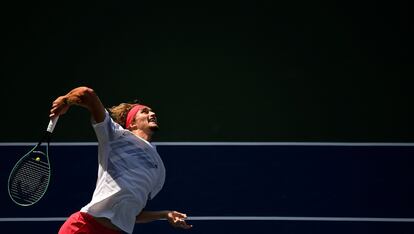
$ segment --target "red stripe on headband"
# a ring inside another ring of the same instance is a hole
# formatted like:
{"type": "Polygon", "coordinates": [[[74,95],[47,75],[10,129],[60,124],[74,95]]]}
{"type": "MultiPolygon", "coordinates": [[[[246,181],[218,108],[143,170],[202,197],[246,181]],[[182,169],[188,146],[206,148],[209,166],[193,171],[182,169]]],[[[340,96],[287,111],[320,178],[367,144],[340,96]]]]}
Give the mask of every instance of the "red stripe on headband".
{"type": "Polygon", "coordinates": [[[129,112],[128,112],[125,125],[125,128],[128,129],[137,112],[142,109],[146,107],[147,106],[137,104],[135,106],[134,104],[134,108],[133,106],[129,112]]]}

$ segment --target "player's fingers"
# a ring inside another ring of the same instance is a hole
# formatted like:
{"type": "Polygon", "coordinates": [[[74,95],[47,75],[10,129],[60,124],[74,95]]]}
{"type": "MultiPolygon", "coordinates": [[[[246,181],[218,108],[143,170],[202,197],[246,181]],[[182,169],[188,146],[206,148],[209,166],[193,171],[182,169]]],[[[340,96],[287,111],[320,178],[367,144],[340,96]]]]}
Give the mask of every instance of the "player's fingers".
{"type": "Polygon", "coordinates": [[[58,108],[54,107],[50,110],[50,113],[49,117],[53,117],[57,115],[56,109],[58,108]]]}
{"type": "Polygon", "coordinates": [[[174,221],[174,225],[177,227],[179,227],[183,225],[183,221],[177,219],[177,220],[174,221]]]}
{"type": "Polygon", "coordinates": [[[193,226],[188,224],[184,221],[181,221],[177,223],[177,227],[185,229],[188,229],[192,227],[193,226]]]}
{"type": "Polygon", "coordinates": [[[67,106],[54,106],[56,107],[52,107],[52,110],[51,108],[49,117],[53,117],[64,114],[66,113],[69,107],[67,106]]]}
{"type": "Polygon", "coordinates": [[[175,220],[171,220],[170,222],[173,227],[177,228],[188,229],[193,227],[193,225],[189,225],[183,220],[177,219],[173,219],[175,220]]]}
{"type": "Polygon", "coordinates": [[[174,214],[179,217],[181,218],[185,218],[183,219],[187,218],[187,215],[186,214],[175,211],[174,214]]]}

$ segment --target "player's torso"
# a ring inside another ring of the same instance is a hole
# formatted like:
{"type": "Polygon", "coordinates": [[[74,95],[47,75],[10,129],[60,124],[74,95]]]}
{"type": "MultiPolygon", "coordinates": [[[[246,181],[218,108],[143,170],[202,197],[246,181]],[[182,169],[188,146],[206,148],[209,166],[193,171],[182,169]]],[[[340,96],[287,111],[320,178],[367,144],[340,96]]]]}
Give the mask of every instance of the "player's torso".
{"type": "Polygon", "coordinates": [[[163,186],[165,179],[165,168],[161,159],[154,146],[143,140],[138,138],[131,133],[127,132],[124,135],[109,143],[108,154],[106,169],[107,176],[106,180],[113,180],[121,189],[125,189],[137,195],[143,192],[150,194],[151,197],[155,196],[163,186]]]}

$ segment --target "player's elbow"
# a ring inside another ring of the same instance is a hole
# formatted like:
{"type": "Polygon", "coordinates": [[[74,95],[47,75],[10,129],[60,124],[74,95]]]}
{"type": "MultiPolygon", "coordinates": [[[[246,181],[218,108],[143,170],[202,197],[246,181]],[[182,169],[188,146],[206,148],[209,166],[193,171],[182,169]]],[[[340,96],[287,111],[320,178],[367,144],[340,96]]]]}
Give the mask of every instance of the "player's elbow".
{"type": "Polygon", "coordinates": [[[87,97],[88,96],[92,96],[96,95],[95,91],[91,88],[84,86],[80,86],[82,87],[78,87],[79,93],[83,96],[87,97]]]}
{"type": "Polygon", "coordinates": [[[84,86],[80,87],[79,88],[79,95],[81,99],[85,102],[87,102],[91,100],[96,99],[97,95],[95,91],[91,88],[84,86]]]}
{"type": "Polygon", "coordinates": [[[81,86],[76,88],[70,92],[70,96],[73,101],[73,103],[76,103],[83,106],[90,107],[91,104],[95,103],[98,98],[97,95],[93,89],[85,86],[81,86]]]}

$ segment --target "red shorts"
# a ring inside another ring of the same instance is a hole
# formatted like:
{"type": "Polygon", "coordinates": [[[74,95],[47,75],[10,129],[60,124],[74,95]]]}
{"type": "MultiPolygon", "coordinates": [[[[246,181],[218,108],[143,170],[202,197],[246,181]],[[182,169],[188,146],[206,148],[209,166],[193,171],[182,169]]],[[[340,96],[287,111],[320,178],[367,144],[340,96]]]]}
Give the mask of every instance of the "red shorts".
{"type": "Polygon", "coordinates": [[[59,234],[120,234],[123,233],[116,230],[110,229],[97,222],[92,216],[86,213],[82,212],[79,211],[71,215],[65,222],[61,227],[58,233],[59,234]]]}

